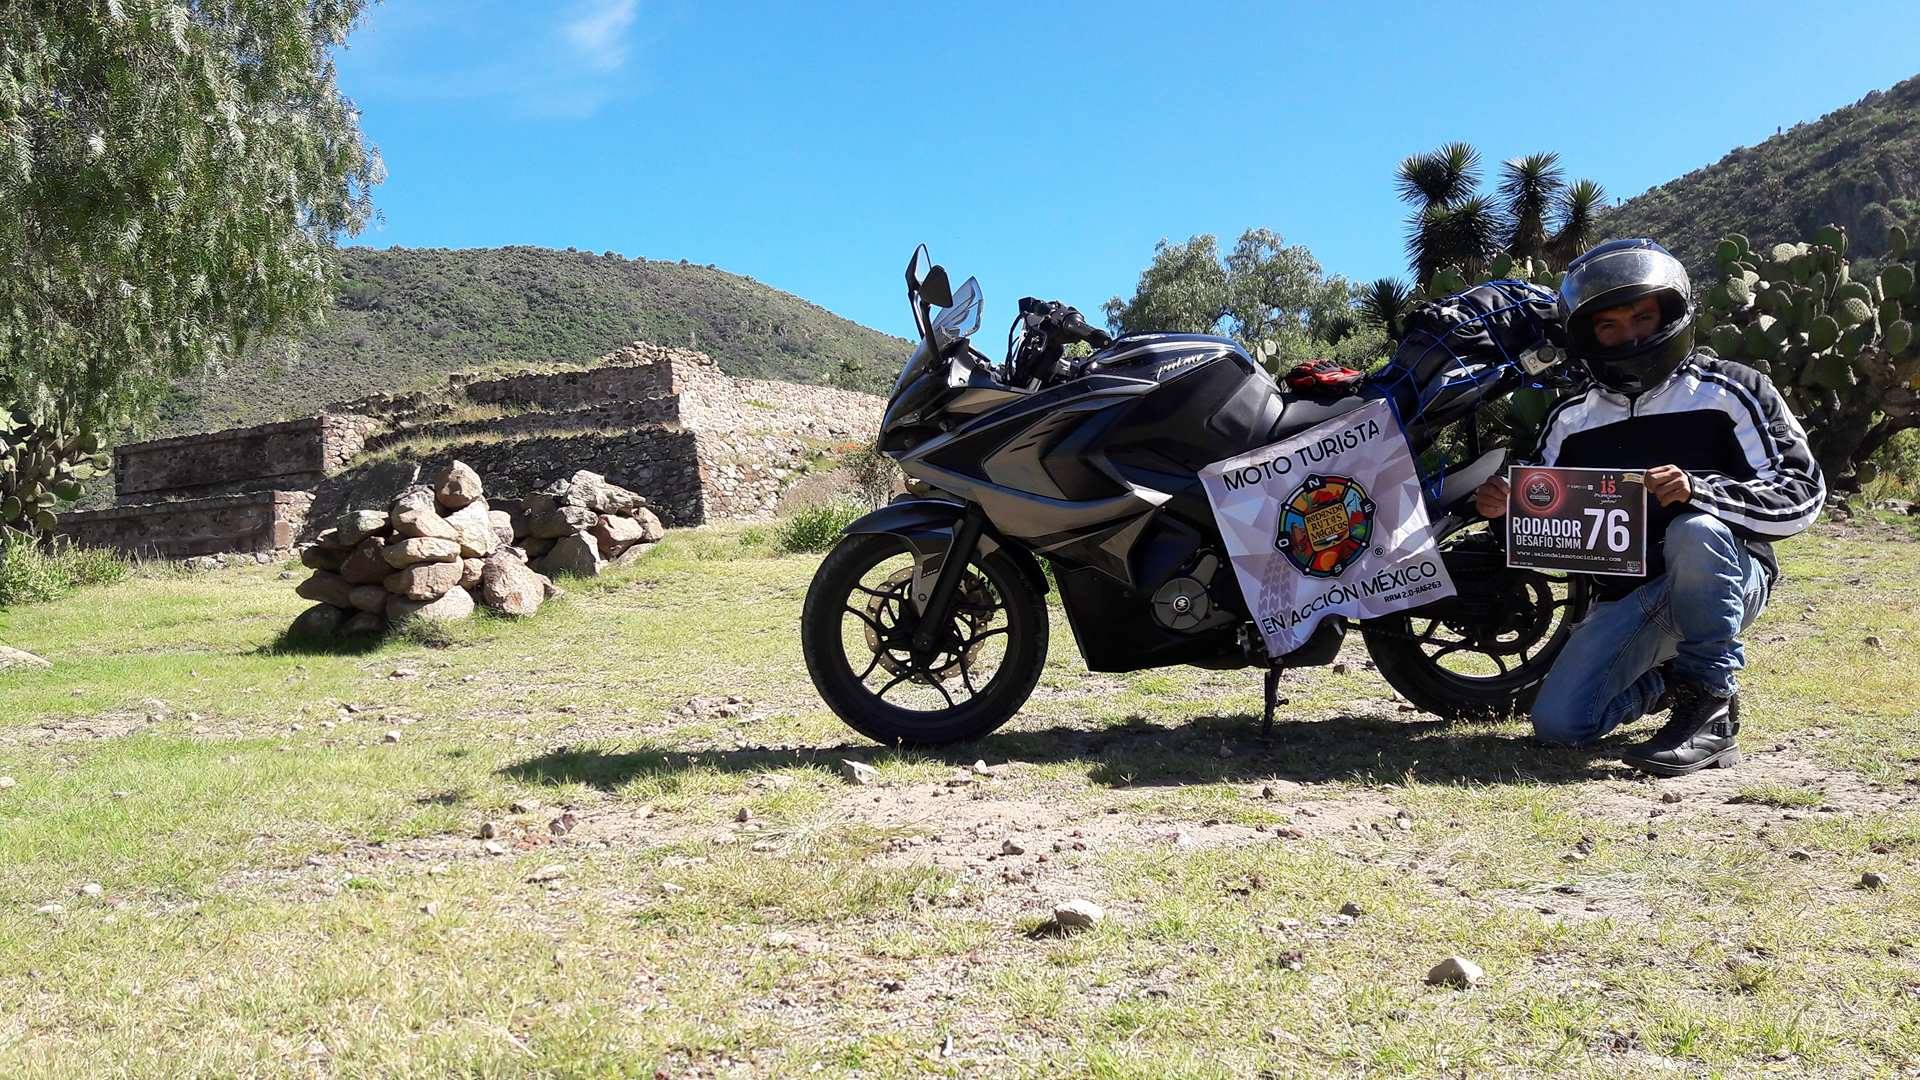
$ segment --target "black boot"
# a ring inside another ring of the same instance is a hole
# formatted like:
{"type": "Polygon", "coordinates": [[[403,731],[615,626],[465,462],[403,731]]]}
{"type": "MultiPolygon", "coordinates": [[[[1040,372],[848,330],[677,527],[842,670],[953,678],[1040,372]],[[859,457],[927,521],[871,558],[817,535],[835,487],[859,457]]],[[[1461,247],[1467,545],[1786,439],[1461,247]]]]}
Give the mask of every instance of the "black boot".
{"type": "Polygon", "coordinates": [[[1738,696],[1715,696],[1699,683],[1677,679],[1668,684],[1672,702],[1670,720],[1647,741],[1624,752],[1622,761],[1639,769],[1662,776],[1684,775],[1708,766],[1729,767],[1739,762],[1735,738],[1739,727],[1738,696]]]}

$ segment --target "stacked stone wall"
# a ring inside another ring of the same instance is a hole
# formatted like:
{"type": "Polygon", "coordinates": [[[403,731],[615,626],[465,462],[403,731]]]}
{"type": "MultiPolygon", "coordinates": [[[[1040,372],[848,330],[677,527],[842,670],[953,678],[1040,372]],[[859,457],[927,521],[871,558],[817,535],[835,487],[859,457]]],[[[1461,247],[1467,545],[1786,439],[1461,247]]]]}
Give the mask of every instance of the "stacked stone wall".
{"type": "Polygon", "coordinates": [[[537,434],[610,432],[660,423],[659,399],[641,403],[618,402],[560,412],[534,412],[476,420],[442,421],[417,427],[400,428],[383,432],[368,439],[364,448],[369,453],[376,453],[415,439],[428,438],[438,442],[485,438],[491,439],[514,438],[537,434]]]}
{"type": "Polygon", "coordinates": [[[886,401],[874,395],[819,386],[730,377],[709,363],[678,362],[673,365],[673,388],[678,400],[679,423],[702,433],[784,433],[831,443],[847,442],[870,443],[875,437],[886,401]]]}
{"type": "Polygon", "coordinates": [[[363,399],[306,419],[121,446],[115,453],[116,508],[67,515],[60,531],[85,542],[176,556],[283,549],[300,536],[304,521],[328,522],[345,510],[383,506],[417,475],[431,475],[457,458],[489,478],[489,490],[505,503],[526,497],[556,477],[587,468],[648,498],[665,524],[686,527],[719,518],[767,516],[805,462],[821,452],[872,443],[885,404],[880,397],[816,386],[730,377],[699,352],[637,343],[607,356],[597,368],[484,377],[455,375],[442,395],[415,393],[363,399]],[[511,415],[479,420],[453,420],[467,405],[499,406],[511,415]],[[405,457],[353,466],[359,454],[388,450],[405,457]],[[418,455],[405,449],[409,439],[440,448],[418,455]]]}
{"type": "Polygon", "coordinates": [[[661,424],[625,432],[540,436],[515,440],[466,442],[405,459],[363,465],[326,480],[316,489],[312,520],[328,522],[345,510],[381,507],[418,472],[429,477],[455,460],[464,461],[486,478],[491,500],[504,508],[532,494],[553,479],[583,468],[603,474],[608,481],[643,494],[667,526],[699,525],[714,516],[704,499],[695,434],[661,424]]]}
{"type": "Polygon", "coordinates": [[[642,402],[670,394],[671,370],[667,364],[646,363],[642,364],[546,374],[523,375],[451,384],[453,388],[475,403],[560,410],[570,409],[616,401],[642,402]]]}
{"type": "Polygon", "coordinates": [[[60,517],[58,532],[81,546],[105,547],[142,555],[176,558],[234,552],[281,552],[292,548],[302,537],[314,495],[303,491],[257,491],[186,500],[176,500],[67,513],[60,517]]]}
{"type": "Polygon", "coordinates": [[[293,490],[310,488],[357,456],[377,424],[366,417],[324,414],[315,417],[200,435],[190,435],[123,445],[114,450],[116,500],[121,506],[158,501],[199,498],[248,491],[293,490]]]}

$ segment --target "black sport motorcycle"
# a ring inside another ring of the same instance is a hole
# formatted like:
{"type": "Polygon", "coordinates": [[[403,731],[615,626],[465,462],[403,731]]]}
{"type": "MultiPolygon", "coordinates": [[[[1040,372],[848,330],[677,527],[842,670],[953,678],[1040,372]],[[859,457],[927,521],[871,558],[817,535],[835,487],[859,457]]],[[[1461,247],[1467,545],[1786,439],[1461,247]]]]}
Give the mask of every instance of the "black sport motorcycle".
{"type": "Polygon", "coordinates": [[[1505,567],[1503,537],[1472,510],[1473,491],[1506,463],[1504,447],[1484,448],[1475,412],[1525,386],[1565,378],[1548,334],[1553,294],[1521,282],[1495,282],[1415,311],[1393,358],[1352,392],[1307,396],[1284,389],[1233,340],[1205,335],[1154,332],[1111,338],[1063,303],[1022,299],[1001,365],[972,348],[983,298],[971,277],[957,291],[921,245],[905,274],[920,342],[895,381],[877,445],[906,474],[908,494],[852,523],[815,573],[802,610],[802,649],[816,689],[839,717],[859,732],[888,745],[937,746],[981,737],[1014,716],[1036,686],[1048,648],[1050,579],[1088,669],[1113,673],[1182,664],[1217,669],[1265,669],[1268,728],[1282,670],[1331,663],[1348,629],[1346,619],[1329,615],[1302,647],[1269,657],[1243,599],[1198,474],[1204,466],[1266,445],[1385,397],[1418,458],[1431,463],[1443,443],[1457,463],[1425,467],[1424,486],[1431,521],[1457,596],[1359,624],[1368,650],[1386,680],[1417,707],[1441,715],[1504,714],[1527,703],[1589,601],[1584,580],[1505,567]]]}

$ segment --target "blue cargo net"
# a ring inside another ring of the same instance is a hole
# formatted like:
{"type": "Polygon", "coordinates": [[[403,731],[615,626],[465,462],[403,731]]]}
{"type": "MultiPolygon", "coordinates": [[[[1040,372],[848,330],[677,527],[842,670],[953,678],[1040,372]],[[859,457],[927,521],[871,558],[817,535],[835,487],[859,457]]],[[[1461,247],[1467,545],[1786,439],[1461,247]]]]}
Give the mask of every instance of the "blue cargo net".
{"type": "MultiPolygon", "coordinates": [[[[1530,303],[1553,303],[1556,294],[1537,285],[1513,279],[1500,279],[1483,284],[1502,287],[1510,297],[1518,292],[1519,298],[1501,307],[1467,317],[1437,333],[1426,328],[1410,329],[1386,365],[1368,377],[1366,392],[1384,398],[1404,435],[1408,426],[1423,419],[1430,405],[1449,394],[1468,391],[1503,377],[1508,371],[1521,367],[1490,320],[1518,311],[1531,322],[1539,318],[1529,310],[1530,303]],[[1498,354],[1497,362],[1485,356],[1463,356],[1456,348],[1458,335],[1482,329],[1498,354]],[[1422,379],[1419,372],[1437,351],[1446,365],[1436,377],[1422,379]],[[1402,396],[1412,398],[1411,415],[1403,411],[1402,396]]],[[[1437,499],[1445,477],[1443,469],[1423,469],[1416,459],[1422,485],[1429,497],[1437,499]]]]}

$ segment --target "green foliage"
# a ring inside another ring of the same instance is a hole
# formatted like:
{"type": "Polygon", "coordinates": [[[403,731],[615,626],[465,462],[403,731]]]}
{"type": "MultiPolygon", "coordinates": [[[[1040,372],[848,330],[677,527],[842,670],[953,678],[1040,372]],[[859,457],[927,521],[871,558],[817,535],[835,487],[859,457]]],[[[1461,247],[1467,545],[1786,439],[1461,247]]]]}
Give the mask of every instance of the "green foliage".
{"type": "Polygon", "coordinates": [[[54,600],[80,587],[113,583],[131,571],[132,565],[120,554],[106,549],[84,548],[60,541],[50,546],[24,540],[16,535],[13,539],[0,539],[0,608],[54,600]]]}
{"type": "Polygon", "coordinates": [[[826,551],[836,543],[847,526],[867,512],[867,508],[850,502],[828,501],[803,507],[777,527],[775,539],[782,550],[793,553],[826,551]]]}
{"type": "MultiPolygon", "coordinates": [[[[1818,230],[1812,243],[1775,244],[1758,260],[1744,236],[1728,236],[1714,245],[1725,281],[1705,290],[1701,313],[1702,338],[1718,355],[1748,363],[1768,374],[1807,427],[1811,444],[1830,483],[1843,488],[1868,483],[1876,469],[1870,461],[1897,434],[1920,424],[1920,358],[1915,355],[1913,326],[1902,317],[1916,280],[1912,264],[1888,258],[1870,284],[1853,278],[1846,229],[1831,225],[1818,230]]],[[[1882,250],[1906,249],[1903,238],[1893,235],[1882,250]]]]}
{"type": "Polygon", "coordinates": [[[1322,268],[1303,245],[1286,245],[1278,234],[1264,228],[1246,230],[1223,260],[1218,254],[1214,237],[1202,234],[1176,246],[1161,240],[1131,299],[1110,298],[1103,310],[1114,333],[1154,331],[1206,333],[1225,331],[1272,366],[1286,367],[1311,357],[1338,356],[1343,349],[1377,353],[1384,340],[1375,334],[1357,335],[1352,305],[1355,290],[1344,278],[1323,276],[1322,268]]]}
{"type": "Polygon", "coordinates": [[[898,466],[893,460],[871,445],[862,445],[842,455],[841,463],[856,484],[863,499],[869,508],[877,508],[886,504],[901,476],[898,466]]]}
{"type": "Polygon", "coordinates": [[[1652,189],[1600,215],[1600,230],[1606,235],[1658,237],[1699,279],[1709,276],[1720,253],[1720,238],[1738,230],[1752,236],[1814,237],[1821,226],[1836,221],[1845,226],[1855,245],[1846,256],[1908,259],[1907,239],[1920,215],[1920,76],[1915,76],[1811,122],[1797,124],[1755,146],[1732,151],[1717,162],[1652,189]]]}
{"type": "Polygon", "coordinates": [[[84,482],[108,466],[108,456],[100,450],[100,439],[91,431],[64,426],[54,421],[36,422],[23,407],[0,412],[0,543],[29,539],[52,532],[59,506],[81,497],[84,482]]]}
{"type": "Polygon", "coordinates": [[[1405,318],[1415,304],[1414,291],[1404,280],[1383,277],[1360,289],[1355,301],[1355,310],[1364,323],[1378,327],[1389,339],[1398,340],[1403,332],[1405,318]]]}
{"type": "Polygon", "coordinates": [[[371,214],[368,188],[379,180],[379,162],[362,143],[353,106],[338,92],[332,58],[358,19],[365,0],[230,0],[217,4],[20,1],[0,6],[0,207],[0,397],[32,403],[61,422],[106,424],[139,417],[177,377],[236,355],[247,338],[301,325],[320,314],[329,291],[334,240],[357,231],[371,214]]]}
{"type": "Polygon", "coordinates": [[[1396,194],[1412,206],[1406,239],[1409,261],[1417,282],[1428,283],[1446,266],[1460,267],[1463,277],[1474,281],[1505,275],[1487,269],[1501,252],[1515,259],[1534,258],[1561,268],[1593,240],[1596,214],[1606,195],[1596,182],[1583,179],[1567,185],[1556,153],[1534,153],[1502,163],[1497,198],[1479,194],[1481,156],[1470,144],[1457,142],[1403,159],[1396,172],[1396,194]]]}
{"type": "Polygon", "coordinates": [[[324,405],[370,395],[443,387],[452,371],[586,363],[636,340],[701,349],[729,373],[885,392],[911,347],[903,341],[845,320],[815,305],[747,278],[704,266],[530,247],[458,250],[347,248],[339,252],[341,291],[325,325],[310,330],[294,345],[275,342],[250,350],[247,361],[179,386],[177,398],[163,406],[161,428],[169,432],[203,430],[312,414],[324,405]]]}

